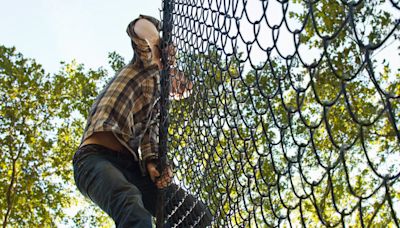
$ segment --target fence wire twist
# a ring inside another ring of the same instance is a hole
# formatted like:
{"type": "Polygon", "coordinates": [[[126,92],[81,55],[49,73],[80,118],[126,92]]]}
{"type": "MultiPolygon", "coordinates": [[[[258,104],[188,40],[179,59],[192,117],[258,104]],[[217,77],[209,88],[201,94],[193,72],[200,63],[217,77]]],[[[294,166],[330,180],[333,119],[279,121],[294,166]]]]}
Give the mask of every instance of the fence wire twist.
{"type": "MultiPolygon", "coordinates": [[[[214,227],[312,227],[359,226],[366,227],[383,226],[399,226],[400,208],[400,51],[400,1],[352,1],[318,0],[314,1],[236,0],[173,0],[170,12],[172,20],[163,22],[172,25],[172,39],[178,50],[176,67],[184,72],[194,84],[191,96],[180,101],[172,101],[169,106],[169,155],[176,167],[175,182],[205,202],[213,213],[214,227]]],[[[198,218],[188,218],[192,223],[174,225],[183,227],[194,226],[198,218]]]]}

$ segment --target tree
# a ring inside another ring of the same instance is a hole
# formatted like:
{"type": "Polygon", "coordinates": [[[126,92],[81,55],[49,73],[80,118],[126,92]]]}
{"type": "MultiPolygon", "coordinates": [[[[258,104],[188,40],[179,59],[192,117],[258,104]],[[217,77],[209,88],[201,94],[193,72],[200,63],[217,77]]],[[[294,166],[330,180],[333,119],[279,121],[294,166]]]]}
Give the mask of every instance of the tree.
{"type": "MultiPolygon", "coordinates": [[[[347,224],[358,224],[387,226],[391,224],[398,224],[399,211],[393,211],[390,201],[396,201],[398,197],[391,193],[397,190],[392,186],[399,181],[395,177],[399,171],[399,165],[385,161],[388,157],[398,156],[399,138],[396,134],[396,119],[392,118],[395,109],[390,110],[389,106],[398,107],[398,99],[399,71],[387,72],[395,63],[385,56],[378,62],[377,54],[391,44],[384,44],[391,37],[398,41],[398,31],[394,16],[382,1],[361,1],[356,5],[344,4],[338,1],[321,1],[312,5],[306,5],[307,11],[293,15],[302,21],[306,21],[304,30],[300,36],[300,44],[308,48],[321,50],[321,56],[315,60],[313,68],[302,71],[306,75],[310,75],[308,88],[299,94],[300,102],[297,102],[305,120],[297,122],[304,126],[311,125],[316,126],[311,132],[310,137],[313,141],[314,156],[311,151],[304,154],[312,158],[303,164],[310,168],[320,166],[329,167],[329,171],[319,169],[327,175],[315,191],[316,195],[310,203],[319,215],[313,220],[325,220],[324,224],[340,224],[342,216],[347,224]]],[[[295,58],[294,67],[298,69],[299,60],[295,58]]]]}
{"type": "MultiPolygon", "coordinates": [[[[67,64],[63,63],[60,71],[55,75],[46,74],[42,66],[31,59],[25,58],[13,48],[0,47],[0,146],[2,153],[0,160],[0,169],[2,174],[0,178],[0,191],[4,192],[0,198],[0,215],[3,227],[53,227],[61,223],[71,223],[72,219],[65,210],[84,198],[75,194],[76,190],[73,183],[71,158],[79,143],[84,123],[84,119],[98,91],[97,84],[106,76],[106,71],[102,69],[85,71],[83,66],[74,62],[67,64]]],[[[90,222],[95,225],[105,220],[101,217],[97,218],[92,214],[84,214],[74,220],[77,226],[90,222]]]]}

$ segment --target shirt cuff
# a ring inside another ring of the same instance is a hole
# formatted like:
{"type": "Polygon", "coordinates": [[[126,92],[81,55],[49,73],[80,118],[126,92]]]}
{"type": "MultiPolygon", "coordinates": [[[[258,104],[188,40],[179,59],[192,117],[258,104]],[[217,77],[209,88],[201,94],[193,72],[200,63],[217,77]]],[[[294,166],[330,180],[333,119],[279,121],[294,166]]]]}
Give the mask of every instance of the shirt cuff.
{"type": "Polygon", "coordinates": [[[143,144],[145,145],[141,145],[141,150],[142,160],[145,161],[156,159],[158,159],[158,145],[150,144],[143,144]]]}

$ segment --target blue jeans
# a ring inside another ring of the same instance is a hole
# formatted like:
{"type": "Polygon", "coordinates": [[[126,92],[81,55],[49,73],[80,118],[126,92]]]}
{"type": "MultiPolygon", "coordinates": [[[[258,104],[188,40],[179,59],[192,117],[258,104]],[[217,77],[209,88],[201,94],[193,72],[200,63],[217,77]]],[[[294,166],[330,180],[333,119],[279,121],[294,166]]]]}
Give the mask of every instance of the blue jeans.
{"type": "MultiPolygon", "coordinates": [[[[133,156],[127,152],[125,153],[113,151],[103,146],[90,144],[82,147],[75,154],[73,163],[75,183],[82,194],[90,199],[95,203],[115,221],[117,228],[122,227],[136,227],[141,228],[152,227],[152,216],[155,216],[159,191],[148,176],[143,176],[138,162],[134,160],[133,156]]],[[[166,227],[172,225],[178,227],[205,227],[210,225],[212,218],[211,214],[207,207],[202,203],[173,183],[172,185],[165,190],[165,214],[167,217],[166,227]]]]}

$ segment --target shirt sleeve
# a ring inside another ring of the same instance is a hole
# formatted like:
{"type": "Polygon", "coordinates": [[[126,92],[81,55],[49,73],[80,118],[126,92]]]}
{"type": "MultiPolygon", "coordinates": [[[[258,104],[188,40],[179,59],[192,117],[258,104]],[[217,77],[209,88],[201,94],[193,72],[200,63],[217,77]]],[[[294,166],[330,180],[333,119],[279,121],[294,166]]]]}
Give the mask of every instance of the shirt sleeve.
{"type": "Polygon", "coordinates": [[[143,161],[145,161],[158,158],[159,146],[159,113],[158,90],[158,84],[156,78],[152,77],[150,79],[144,80],[141,85],[145,104],[142,111],[146,114],[142,122],[145,126],[145,131],[142,139],[140,145],[141,156],[143,161]]]}
{"type": "Polygon", "coordinates": [[[159,130],[158,124],[154,124],[150,126],[149,126],[143,138],[141,145],[140,144],[142,156],[142,160],[146,161],[159,158],[158,157],[158,153],[159,149],[158,142],[158,134],[159,130]]]}

